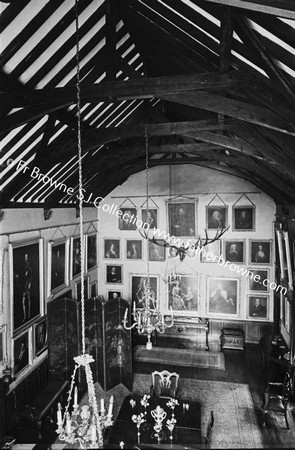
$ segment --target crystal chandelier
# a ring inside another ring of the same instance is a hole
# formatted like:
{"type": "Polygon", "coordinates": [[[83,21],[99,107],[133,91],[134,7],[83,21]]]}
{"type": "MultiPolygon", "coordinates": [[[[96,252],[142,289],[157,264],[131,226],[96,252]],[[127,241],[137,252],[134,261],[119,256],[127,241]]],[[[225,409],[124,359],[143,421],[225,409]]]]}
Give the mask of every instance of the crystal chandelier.
{"type": "Polygon", "coordinates": [[[63,413],[60,402],[58,405],[57,418],[57,433],[61,441],[71,444],[71,448],[76,445],[80,448],[103,448],[103,442],[104,432],[106,428],[112,425],[112,415],[114,398],[111,396],[107,411],[106,411],[103,397],[101,398],[100,405],[100,412],[98,409],[92,372],[90,365],[94,361],[93,357],[85,352],[85,305],[84,290],[85,256],[85,242],[83,238],[83,201],[82,188],[83,184],[82,169],[81,123],[80,92],[80,79],[79,46],[78,0],[75,0],[76,24],[76,52],[77,74],[77,119],[78,125],[77,129],[78,147],[79,201],[80,260],[81,266],[81,317],[82,339],[82,354],[74,358],[75,364],[74,370],[71,379],[71,383],[66,405],[63,413]],[[79,409],[78,398],[78,388],[74,387],[75,383],[75,378],[77,370],[83,367],[85,371],[88,397],[88,404],[83,405],[79,409]],[[74,393],[73,405],[71,405],[73,394],[74,393]]]}
{"type": "MultiPolygon", "coordinates": [[[[144,285],[144,291],[142,297],[142,301],[144,305],[142,308],[136,308],[135,301],[133,304],[133,310],[132,315],[134,323],[130,326],[127,325],[128,321],[128,311],[126,308],[123,322],[124,328],[128,330],[132,329],[136,327],[139,334],[147,334],[147,339],[146,348],[150,350],[152,347],[151,336],[154,331],[156,331],[162,334],[165,332],[166,328],[170,328],[174,326],[174,320],[172,306],[171,309],[171,315],[165,316],[158,308],[158,303],[152,294],[152,291],[150,283],[149,262],[149,250],[150,240],[147,238],[147,279],[144,285]],[[156,304],[156,309],[151,308],[151,304],[156,304]]],[[[148,218],[149,206],[149,183],[148,160],[148,141],[147,130],[145,126],[145,134],[146,178],[146,206],[147,216],[148,218]]]]}

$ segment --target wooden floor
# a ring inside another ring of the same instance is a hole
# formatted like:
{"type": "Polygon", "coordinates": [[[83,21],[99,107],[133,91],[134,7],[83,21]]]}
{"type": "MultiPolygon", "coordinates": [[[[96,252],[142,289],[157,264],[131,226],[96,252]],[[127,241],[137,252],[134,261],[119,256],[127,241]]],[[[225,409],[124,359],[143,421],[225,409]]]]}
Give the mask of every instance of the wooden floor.
{"type": "Polygon", "coordinates": [[[292,409],[295,408],[295,403],[290,402],[288,415],[290,430],[286,429],[284,417],[281,415],[277,418],[273,415],[265,415],[265,423],[262,427],[262,415],[260,411],[263,401],[263,394],[267,384],[267,375],[263,369],[261,357],[258,346],[252,345],[247,345],[245,351],[233,350],[224,350],[225,360],[225,371],[182,367],[178,366],[176,367],[164,365],[135,362],[132,369],[136,373],[150,373],[154,370],[174,369],[184,378],[191,378],[221,381],[227,381],[249,385],[262,435],[265,448],[286,448],[295,449],[295,419],[292,413],[292,409]]]}

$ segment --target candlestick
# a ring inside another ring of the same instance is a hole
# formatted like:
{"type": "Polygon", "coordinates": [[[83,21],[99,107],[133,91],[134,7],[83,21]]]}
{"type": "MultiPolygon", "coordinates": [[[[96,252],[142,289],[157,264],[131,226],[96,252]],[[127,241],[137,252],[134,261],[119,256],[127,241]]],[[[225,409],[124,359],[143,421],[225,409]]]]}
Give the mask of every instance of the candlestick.
{"type": "Polygon", "coordinates": [[[124,317],[124,321],[128,320],[127,319],[127,316],[128,310],[126,307],[124,317]]]}
{"type": "Polygon", "coordinates": [[[113,394],[110,398],[110,400],[108,410],[108,418],[111,419],[112,415],[113,405],[114,399],[113,394]]]}
{"type": "Polygon", "coordinates": [[[104,404],[104,400],[105,399],[101,398],[101,412],[104,412],[105,411],[104,404]]]}
{"type": "Polygon", "coordinates": [[[57,418],[57,425],[60,426],[62,425],[62,418],[61,403],[58,403],[57,418]]]}
{"type": "Polygon", "coordinates": [[[74,391],[74,402],[73,407],[76,408],[78,407],[78,390],[77,386],[75,386],[74,391]]]}
{"type": "Polygon", "coordinates": [[[71,435],[72,430],[71,426],[71,422],[70,415],[67,411],[66,418],[66,433],[69,435],[71,435]]]}

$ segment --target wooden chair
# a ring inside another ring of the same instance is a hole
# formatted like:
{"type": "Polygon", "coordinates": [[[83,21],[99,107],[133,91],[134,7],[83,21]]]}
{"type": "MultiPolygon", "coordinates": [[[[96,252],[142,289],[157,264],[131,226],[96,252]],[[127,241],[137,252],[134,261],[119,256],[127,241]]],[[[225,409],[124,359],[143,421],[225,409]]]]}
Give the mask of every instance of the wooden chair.
{"type": "Polygon", "coordinates": [[[179,374],[175,372],[170,372],[166,370],[161,371],[163,372],[156,371],[152,372],[152,385],[150,390],[150,394],[152,397],[171,398],[176,398],[177,390],[178,386],[179,374]]]}
{"type": "Polygon", "coordinates": [[[290,393],[291,393],[292,385],[290,374],[288,372],[285,374],[284,383],[274,382],[268,382],[267,388],[265,392],[265,400],[264,405],[262,409],[263,415],[269,412],[273,412],[283,414],[285,418],[286,424],[287,429],[289,429],[287,414],[287,410],[290,393]]]}
{"type": "Polygon", "coordinates": [[[211,410],[206,432],[205,441],[206,448],[210,448],[211,438],[212,433],[214,424],[214,414],[211,410]]]}

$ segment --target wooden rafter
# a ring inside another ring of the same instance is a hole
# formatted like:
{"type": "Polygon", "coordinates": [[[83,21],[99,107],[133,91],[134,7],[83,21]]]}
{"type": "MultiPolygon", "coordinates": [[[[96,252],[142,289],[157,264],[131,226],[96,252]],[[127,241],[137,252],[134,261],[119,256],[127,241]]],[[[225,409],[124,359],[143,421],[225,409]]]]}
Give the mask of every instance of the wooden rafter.
{"type": "Polygon", "coordinates": [[[286,18],[295,19],[295,15],[294,4],[293,0],[202,0],[205,2],[231,6],[238,8],[247,9],[254,11],[260,12],[286,18]]]}

